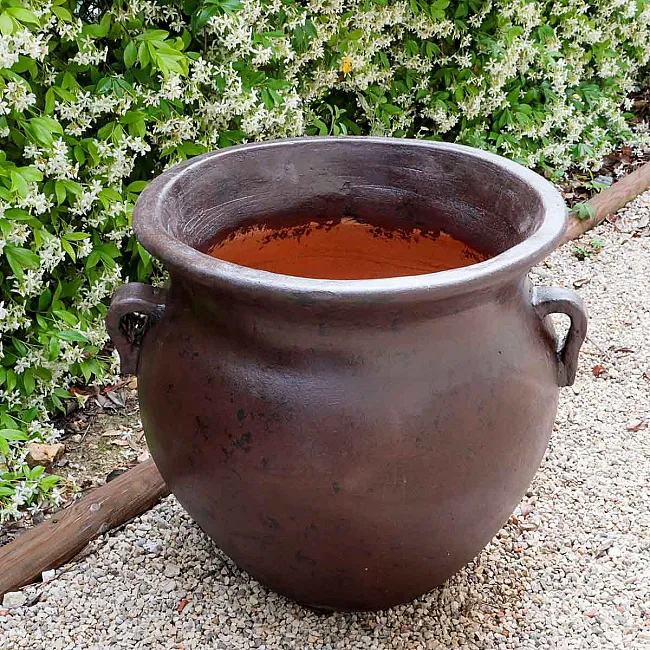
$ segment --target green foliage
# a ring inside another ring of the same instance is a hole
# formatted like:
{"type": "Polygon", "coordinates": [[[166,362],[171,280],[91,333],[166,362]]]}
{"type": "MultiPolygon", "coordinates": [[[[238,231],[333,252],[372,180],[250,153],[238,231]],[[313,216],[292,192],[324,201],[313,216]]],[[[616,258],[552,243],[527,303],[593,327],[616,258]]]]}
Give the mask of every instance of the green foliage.
{"type": "Polygon", "coordinates": [[[432,0],[311,0],[91,0],[0,0],[0,453],[0,519],[19,516],[22,509],[61,499],[55,479],[23,465],[27,440],[54,440],[59,433],[48,419],[72,396],[67,389],[75,382],[112,382],[117,368],[117,355],[107,353],[103,319],[111,292],[126,279],[161,282],[161,271],[146,251],[131,237],[130,216],[135,200],[151,178],[170,165],[205,151],[253,140],[306,134],[373,134],[450,140],[485,148],[559,176],[572,163],[589,168],[619,142],[633,138],[620,105],[647,65],[650,15],[648,0],[432,0]]]}
{"type": "Polygon", "coordinates": [[[592,219],[596,217],[594,207],[587,202],[582,202],[575,205],[574,209],[577,215],[580,220],[592,219]]]}
{"type": "Polygon", "coordinates": [[[573,253],[577,259],[581,261],[592,258],[600,252],[604,247],[604,243],[599,239],[595,238],[585,244],[575,245],[573,249],[573,253]]]}

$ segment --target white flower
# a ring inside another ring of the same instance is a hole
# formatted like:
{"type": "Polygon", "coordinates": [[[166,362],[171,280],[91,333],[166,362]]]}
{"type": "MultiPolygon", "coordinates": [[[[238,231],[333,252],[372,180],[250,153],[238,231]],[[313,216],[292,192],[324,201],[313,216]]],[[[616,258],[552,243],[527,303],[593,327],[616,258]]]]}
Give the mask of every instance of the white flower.
{"type": "Polygon", "coordinates": [[[26,209],[38,215],[43,214],[50,210],[55,205],[45,194],[38,191],[39,184],[35,183],[28,183],[28,193],[26,198],[22,199],[18,202],[19,206],[26,209]]]}
{"type": "Polygon", "coordinates": [[[27,356],[18,358],[13,367],[14,372],[18,374],[22,374],[25,370],[31,366],[30,360],[27,356]]]}
{"type": "Polygon", "coordinates": [[[101,181],[97,180],[93,180],[76,198],[75,203],[70,209],[71,214],[82,215],[88,213],[92,207],[93,203],[97,200],[98,195],[103,188],[101,181]]]}
{"type": "Polygon", "coordinates": [[[19,509],[19,507],[13,499],[4,507],[5,508],[0,509],[0,523],[4,523],[12,519],[18,519],[22,518],[22,514],[19,509]]]}
{"type": "Polygon", "coordinates": [[[57,506],[61,504],[64,500],[64,495],[58,487],[54,487],[49,495],[49,499],[53,506],[57,506]]]}
{"type": "Polygon", "coordinates": [[[26,83],[20,83],[15,81],[11,81],[6,84],[3,92],[4,94],[4,98],[12,108],[19,112],[23,111],[36,102],[36,98],[35,94],[29,91],[29,88],[26,83]]]}
{"type": "Polygon", "coordinates": [[[98,49],[90,38],[84,38],[77,53],[70,60],[80,65],[97,65],[105,61],[108,52],[108,48],[98,49]]]}
{"type": "Polygon", "coordinates": [[[36,486],[33,484],[29,484],[25,481],[22,481],[15,486],[15,492],[13,496],[13,500],[15,504],[19,507],[23,505],[29,501],[34,495],[36,491],[36,486]]]}
{"type": "Polygon", "coordinates": [[[32,297],[38,295],[42,292],[43,288],[42,276],[45,269],[40,268],[38,269],[26,269],[22,280],[15,279],[13,283],[13,291],[19,295],[26,298],[32,297]]]}
{"type": "Polygon", "coordinates": [[[183,96],[185,85],[184,81],[178,74],[174,73],[162,80],[160,95],[162,98],[170,100],[179,99],[183,96]]]}

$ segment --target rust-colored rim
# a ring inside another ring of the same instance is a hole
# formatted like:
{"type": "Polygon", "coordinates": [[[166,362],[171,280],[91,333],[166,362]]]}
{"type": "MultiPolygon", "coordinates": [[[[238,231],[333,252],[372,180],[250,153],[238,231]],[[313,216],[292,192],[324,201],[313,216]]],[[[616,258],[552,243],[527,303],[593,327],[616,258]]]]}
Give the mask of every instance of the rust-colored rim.
{"type": "Polygon", "coordinates": [[[342,137],[305,137],[246,144],[206,153],[174,166],[153,180],[140,195],[133,212],[133,226],[137,239],[151,254],[161,260],[172,273],[216,289],[235,291],[241,296],[313,301],[409,302],[413,300],[437,299],[498,285],[517,276],[521,276],[558,246],[566,227],[568,212],[562,197],[552,184],[539,175],[521,165],[494,154],[463,145],[410,139],[346,136],[342,137]],[[177,184],[182,184],[189,174],[199,171],[201,167],[245,149],[252,152],[267,148],[290,147],[307,141],[322,143],[329,141],[346,146],[362,147],[369,143],[393,146],[421,147],[433,150],[451,151],[482,160],[502,168],[528,185],[540,198],[543,214],[542,223],[530,237],[500,254],[485,261],[465,267],[428,274],[367,280],[323,280],[284,275],[245,267],[209,256],[183,242],[167,230],[160,219],[165,201],[177,184]]]}

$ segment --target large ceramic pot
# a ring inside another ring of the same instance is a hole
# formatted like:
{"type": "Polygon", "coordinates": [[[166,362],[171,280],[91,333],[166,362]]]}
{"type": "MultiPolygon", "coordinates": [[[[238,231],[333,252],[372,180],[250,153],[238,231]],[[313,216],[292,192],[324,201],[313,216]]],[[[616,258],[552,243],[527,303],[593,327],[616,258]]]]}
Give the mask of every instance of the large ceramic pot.
{"type": "Polygon", "coordinates": [[[132,219],[137,240],[170,271],[168,290],[131,283],[117,290],[106,321],[126,373],[137,373],[142,420],[153,458],[175,496],[220,548],[259,581],[300,602],[317,608],[379,609],[407,601],[442,583],[482,549],[508,518],[529,485],[547,445],[555,417],[559,387],[573,383],[579,349],[586,333],[586,308],[570,289],[531,287],[526,273],[558,245],[565,228],[566,208],[558,192],[543,178],[511,161],[467,147],[423,141],[348,137],[299,139],[247,145],[203,155],[171,168],[152,182],[140,196],[132,219]],[[285,225],[344,215],[399,229],[441,229],[493,258],[471,266],[420,276],[351,281],[307,279],[254,270],[219,260],[197,250],[218,234],[261,221],[285,225]],[[566,313],[572,321],[565,340],[559,343],[546,317],[551,313],[566,313]],[[147,315],[143,327],[131,313],[147,315]]]}

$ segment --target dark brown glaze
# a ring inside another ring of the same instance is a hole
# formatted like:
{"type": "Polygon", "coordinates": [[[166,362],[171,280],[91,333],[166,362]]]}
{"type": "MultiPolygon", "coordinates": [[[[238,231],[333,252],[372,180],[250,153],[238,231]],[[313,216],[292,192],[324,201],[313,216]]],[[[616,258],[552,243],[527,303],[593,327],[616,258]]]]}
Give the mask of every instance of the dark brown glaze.
{"type": "Polygon", "coordinates": [[[405,602],[442,583],[481,550],[508,517],[527,488],[548,443],[556,410],[559,386],[573,382],[579,349],[586,332],[586,313],[578,295],[568,290],[530,287],[526,272],[557,245],[565,228],[566,209],[556,190],[537,174],[493,155],[456,145],[377,138],[308,138],[240,146],[199,157],[166,171],[143,192],[133,213],[138,240],[170,269],[171,285],[166,294],[135,283],[118,289],[106,321],[128,372],[137,372],[142,418],[151,452],[166,482],[190,514],[227,554],[259,581],[300,602],[321,609],[378,609],[405,602]],[[365,280],[322,280],[269,273],[218,260],[199,251],[216,238],[263,222],[274,228],[294,228],[315,217],[323,221],[351,218],[396,231],[443,231],[492,259],[439,273],[365,280]],[[553,312],[568,313],[572,322],[566,341],[558,344],[545,316],[553,312]],[[129,329],[125,316],[134,311],[148,315],[147,331],[129,329]]]}

